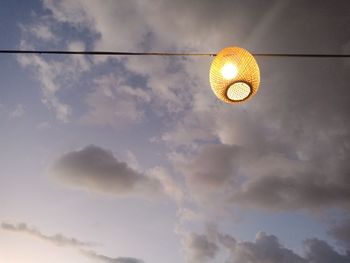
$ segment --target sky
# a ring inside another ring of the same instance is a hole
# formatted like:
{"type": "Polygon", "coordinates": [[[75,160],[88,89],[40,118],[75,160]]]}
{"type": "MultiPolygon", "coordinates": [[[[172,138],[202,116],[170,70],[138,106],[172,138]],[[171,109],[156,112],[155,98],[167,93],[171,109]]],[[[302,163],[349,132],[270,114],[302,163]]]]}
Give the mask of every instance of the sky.
{"type": "MultiPolygon", "coordinates": [[[[84,263],[339,263],[350,262],[350,73],[350,60],[346,58],[256,58],[261,74],[260,88],[256,96],[241,104],[226,104],[215,97],[208,82],[211,57],[156,57],[40,55],[0,54],[0,262],[15,263],[73,262],[84,263]]],[[[128,0],[27,0],[3,0],[0,11],[0,49],[74,50],[215,53],[228,46],[239,46],[253,53],[315,53],[350,54],[350,3],[346,0],[327,1],[277,0],[218,1],[202,0],[128,0]]]]}

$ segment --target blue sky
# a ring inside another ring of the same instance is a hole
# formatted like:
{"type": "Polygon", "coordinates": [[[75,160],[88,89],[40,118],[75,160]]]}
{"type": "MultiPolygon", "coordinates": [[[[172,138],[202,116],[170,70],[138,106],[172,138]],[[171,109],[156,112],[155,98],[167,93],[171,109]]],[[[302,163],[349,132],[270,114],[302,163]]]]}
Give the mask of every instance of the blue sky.
{"type": "MultiPolygon", "coordinates": [[[[196,263],[201,262],[250,263],[276,263],[299,262],[312,263],[349,262],[350,246],[349,200],[350,196],[349,165],[349,60],[342,59],[257,58],[261,73],[261,82],[258,94],[244,104],[230,105],[219,101],[211,91],[208,75],[212,57],[111,57],[1,54],[0,63],[0,262],[33,262],[196,263]]],[[[329,53],[342,54],[350,52],[349,3],[339,0],[337,4],[314,1],[215,1],[108,1],[33,0],[29,1],[5,1],[0,11],[0,49],[89,50],[151,52],[204,52],[214,53],[227,46],[239,46],[256,53],[329,53]]]]}

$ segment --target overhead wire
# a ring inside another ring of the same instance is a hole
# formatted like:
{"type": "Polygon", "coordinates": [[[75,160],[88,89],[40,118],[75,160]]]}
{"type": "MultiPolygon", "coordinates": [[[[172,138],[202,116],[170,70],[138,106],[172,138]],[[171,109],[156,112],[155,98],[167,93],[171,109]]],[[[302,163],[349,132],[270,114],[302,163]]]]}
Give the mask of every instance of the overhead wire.
{"type": "MultiPolygon", "coordinates": [[[[0,54],[42,54],[80,55],[90,55],[97,56],[95,55],[104,56],[184,56],[206,56],[213,57],[217,55],[216,53],[190,53],[182,52],[178,53],[174,52],[130,52],[108,51],[78,51],[56,50],[26,50],[8,49],[0,50],[0,54]]],[[[316,58],[349,58],[350,54],[317,54],[295,53],[252,53],[253,56],[258,57],[283,57],[316,58]]]]}

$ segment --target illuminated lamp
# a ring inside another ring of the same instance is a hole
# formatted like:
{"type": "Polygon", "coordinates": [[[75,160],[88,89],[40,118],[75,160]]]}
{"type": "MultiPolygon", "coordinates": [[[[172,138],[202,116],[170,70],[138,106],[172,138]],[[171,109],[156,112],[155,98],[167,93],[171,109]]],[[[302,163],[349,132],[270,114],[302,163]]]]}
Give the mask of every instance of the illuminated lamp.
{"type": "Polygon", "coordinates": [[[258,91],[260,80],[260,73],[258,65],[253,55],[243,48],[237,47],[228,47],[223,49],[217,54],[212,63],[210,69],[210,84],[215,95],[221,100],[227,103],[237,103],[245,101],[255,95],[258,91]]]}

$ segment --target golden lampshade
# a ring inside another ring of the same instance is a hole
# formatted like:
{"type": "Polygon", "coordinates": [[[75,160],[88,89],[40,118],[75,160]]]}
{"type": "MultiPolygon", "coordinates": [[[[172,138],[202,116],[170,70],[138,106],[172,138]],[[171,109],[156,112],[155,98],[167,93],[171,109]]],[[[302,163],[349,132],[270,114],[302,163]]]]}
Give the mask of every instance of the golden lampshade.
{"type": "Polygon", "coordinates": [[[214,59],[211,65],[210,72],[210,84],[215,95],[221,100],[227,103],[237,103],[245,101],[256,94],[259,87],[260,79],[260,73],[258,65],[253,55],[244,49],[239,47],[228,47],[221,50],[214,59]]]}

